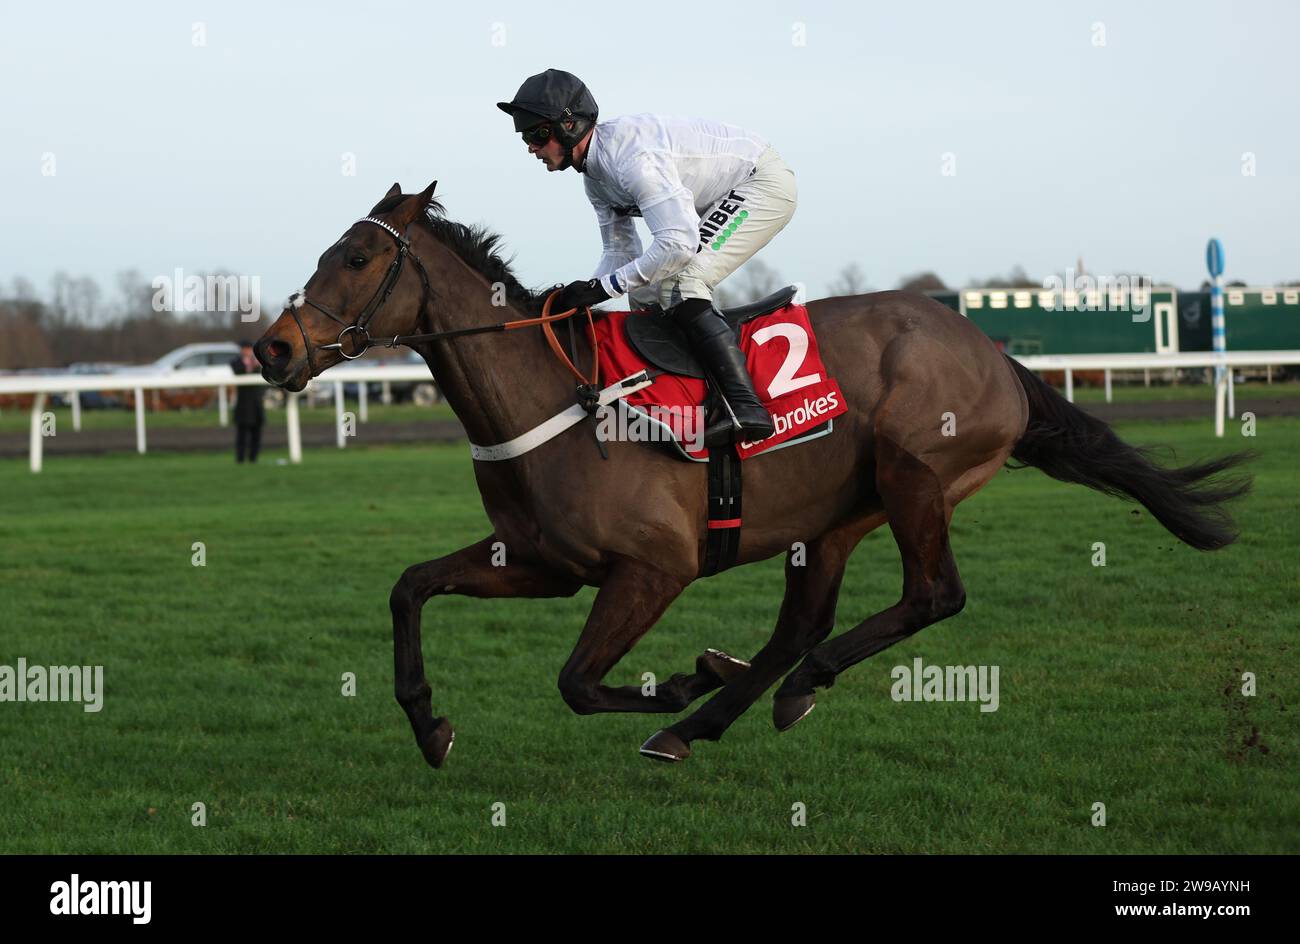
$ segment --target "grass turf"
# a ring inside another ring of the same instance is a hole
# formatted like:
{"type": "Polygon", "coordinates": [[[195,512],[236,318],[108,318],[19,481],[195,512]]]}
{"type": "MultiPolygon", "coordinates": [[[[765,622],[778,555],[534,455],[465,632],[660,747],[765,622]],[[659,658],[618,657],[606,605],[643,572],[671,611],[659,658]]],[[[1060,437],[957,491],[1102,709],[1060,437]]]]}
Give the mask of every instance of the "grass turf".
{"type": "MultiPolygon", "coordinates": [[[[661,715],[572,715],[554,685],[596,591],[553,602],[434,598],[424,610],[424,649],[436,707],[457,725],[457,747],[441,772],[426,768],[393,695],[388,591],[405,566],[450,552],[488,533],[464,446],[310,449],[302,466],[235,467],[224,453],[53,459],[35,476],[21,459],[0,464],[0,663],[104,665],[104,710],[85,714],[79,705],[0,702],[0,852],[916,852],[1253,853],[1300,851],[1300,774],[1295,661],[1300,543],[1294,528],[1300,419],[1265,419],[1255,439],[1215,443],[1204,420],[1117,426],[1129,441],[1172,443],[1184,459],[1246,444],[1258,449],[1255,494],[1237,507],[1243,538],[1227,551],[1204,555],[1179,544],[1141,510],[1027,470],[1003,473],[956,512],[952,541],[970,599],[964,612],[847,671],[796,729],[777,735],[766,695],[718,743],[702,742],[684,765],[656,765],[637,756],[638,743],[670,720],[661,715]],[[974,703],[893,702],[890,669],[920,656],[927,665],[999,665],[1000,710],[983,714],[974,703]],[[1240,695],[1244,671],[1258,676],[1258,696],[1240,695]],[[341,696],[342,673],[356,673],[357,696],[341,696]],[[190,825],[194,802],[206,804],[207,827],[190,825]],[[206,567],[191,566],[194,541],[206,544],[206,567]],[[1105,803],[1107,826],[1090,825],[1093,803],[1105,803]],[[1096,541],[1106,543],[1107,566],[1091,566],[1096,541]],[[793,804],[805,804],[807,826],[792,826],[793,804]]],[[[778,558],[694,584],[607,680],[620,685],[688,670],[708,645],[748,658],[767,639],[781,600],[783,564],[778,558]]],[[[838,632],[897,599],[901,570],[887,529],[867,537],[851,562],[839,605],[838,632]]]]}

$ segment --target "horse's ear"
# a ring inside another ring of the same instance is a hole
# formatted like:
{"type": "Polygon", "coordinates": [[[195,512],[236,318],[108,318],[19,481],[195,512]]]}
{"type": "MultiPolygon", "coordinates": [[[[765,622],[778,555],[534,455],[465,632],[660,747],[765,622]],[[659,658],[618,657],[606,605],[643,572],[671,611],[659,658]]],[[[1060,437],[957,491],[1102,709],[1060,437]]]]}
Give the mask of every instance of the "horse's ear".
{"type": "Polygon", "coordinates": [[[395,196],[401,196],[401,190],[400,183],[395,182],[390,189],[381,200],[370,211],[372,215],[379,212],[379,208],[387,201],[395,196]]]}
{"type": "Polygon", "coordinates": [[[436,180],[419,194],[409,197],[397,208],[394,220],[399,226],[408,226],[421,215],[425,213],[433,197],[433,193],[436,186],[436,180]]]}

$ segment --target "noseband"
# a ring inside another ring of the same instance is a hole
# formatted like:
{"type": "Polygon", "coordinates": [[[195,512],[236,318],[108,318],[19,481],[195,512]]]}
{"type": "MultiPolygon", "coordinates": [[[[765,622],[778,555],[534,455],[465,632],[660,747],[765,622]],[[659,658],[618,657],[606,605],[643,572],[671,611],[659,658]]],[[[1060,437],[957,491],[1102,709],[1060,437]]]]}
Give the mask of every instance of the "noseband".
{"type": "Polygon", "coordinates": [[[297,311],[306,303],[343,327],[334,343],[319,346],[321,350],[336,350],[347,360],[360,358],[376,341],[385,340],[385,346],[393,347],[402,340],[398,336],[388,339],[372,339],[367,326],[386,302],[400,279],[404,262],[408,256],[415,265],[422,282],[420,313],[422,317],[431,292],[430,284],[425,266],[411,248],[409,239],[389,223],[374,217],[367,217],[358,221],[372,223],[380,227],[395,239],[397,247],[395,258],[389,266],[383,280],[355,320],[350,324],[326,307],[308,298],[304,288],[290,296],[288,308],[299,329],[305,344],[309,369],[316,375],[311,343],[297,311]],[[351,342],[358,352],[350,355],[344,342],[349,334],[355,335],[351,342]]]}

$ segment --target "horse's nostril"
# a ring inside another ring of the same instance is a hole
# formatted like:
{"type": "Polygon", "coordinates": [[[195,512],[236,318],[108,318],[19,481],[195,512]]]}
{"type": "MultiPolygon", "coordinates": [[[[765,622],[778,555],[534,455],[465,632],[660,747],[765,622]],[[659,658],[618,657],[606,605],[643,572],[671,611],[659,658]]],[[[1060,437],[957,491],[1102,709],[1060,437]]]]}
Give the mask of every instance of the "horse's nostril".
{"type": "Polygon", "coordinates": [[[281,366],[289,361],[292,356],[292,346],[284,340],[265,340],[259,347],[257,353],[264,364],[268,366],[281,366]]]}

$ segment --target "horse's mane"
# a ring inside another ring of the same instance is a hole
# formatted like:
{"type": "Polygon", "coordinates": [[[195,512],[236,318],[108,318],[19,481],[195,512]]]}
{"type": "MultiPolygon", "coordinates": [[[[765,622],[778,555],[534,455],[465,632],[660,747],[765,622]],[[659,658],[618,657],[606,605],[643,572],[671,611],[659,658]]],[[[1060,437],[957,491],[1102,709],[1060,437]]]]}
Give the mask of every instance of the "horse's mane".
{"type": "MultiPolygon", "coordinates": [[[[503,283],[509,301],[531,314],[539,314],[549,289],[531,290],[521,284],[511,269],[512,260],[503,259],[500,254],[500,244],[503,237],[480,224],[468,225],[448,219],[441,203],[434,198],[419,218],[429,231],[490,283],[503,283]]],[[[372,209],[372,215],[384,213],[412,195],[396,194],[383,200],[372,209]]]]}

